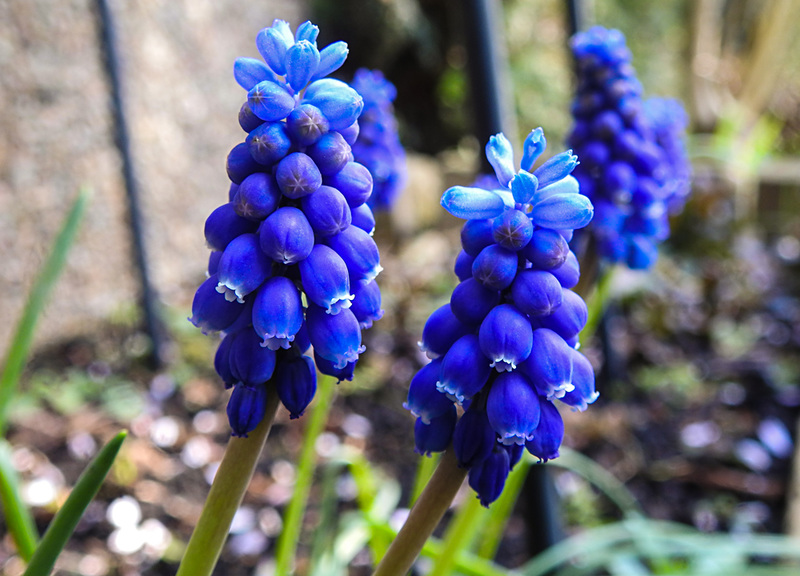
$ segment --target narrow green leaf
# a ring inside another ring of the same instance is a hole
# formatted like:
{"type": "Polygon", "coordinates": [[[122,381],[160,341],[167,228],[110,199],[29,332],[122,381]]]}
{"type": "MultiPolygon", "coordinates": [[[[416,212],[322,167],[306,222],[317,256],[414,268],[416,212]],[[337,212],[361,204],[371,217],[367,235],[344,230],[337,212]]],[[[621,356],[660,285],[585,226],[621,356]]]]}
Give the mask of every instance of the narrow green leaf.
{"type": "Polygon", "coordinates": [[[17,474],[11,462],[11,447],[4,439],[0,439],[0,496],[8,529],[13,538],[19,554],[26,562],[30,560],[36,547],[38,539],[38,534],[30,511],[21,500],[17,474]]]}
{"type": "Polygon", "coordinates": [[[316,398],[309,411],[304,437],[293,494],[285,512],[284,525],[276,547],[276,560],[275,575],[280,576],[288,576],[293,570],[293,564],[302,526],[302,520],[307,504],[316,466],[316,441],[323,430],[335,396],[336,386],[332,377],[325,376],[320,379],[316,398]]]}
{"type": "Polygon", "coordinates": [[[561,448],[559,458],[550,461],[548,465],[557,466],[571,470],[585,479],[596,487],[621,509],[625,515],[631,518],[643,517],[642,510],[633,495],[628,491],[626,487],[609,472],[589,458],[569,448],[561,448]]]}
{"type": "Polygon", "coordinates": [[[94,499],[109,471],[128,432],[123,430],[107,443],[83,472],[64,504],[52,520],[33,556],[23,576],[47,576],[52,570],[58,556],[68,541],[89,503],[94,499]]]}
{"type": "Polygon", "coordinates": [[[15,394],[20,376],[26,362],[38,319],[57,280],[66,262],[66,257],[73,242],[87,205],[91,193],[86,189],[81,189],[71,209],[31,290],[21,318],[13,335],[6,359],[5,366],[0,377],[0,436],[4,435],[7,425],[7,417],[8,407],[15,394]]]}

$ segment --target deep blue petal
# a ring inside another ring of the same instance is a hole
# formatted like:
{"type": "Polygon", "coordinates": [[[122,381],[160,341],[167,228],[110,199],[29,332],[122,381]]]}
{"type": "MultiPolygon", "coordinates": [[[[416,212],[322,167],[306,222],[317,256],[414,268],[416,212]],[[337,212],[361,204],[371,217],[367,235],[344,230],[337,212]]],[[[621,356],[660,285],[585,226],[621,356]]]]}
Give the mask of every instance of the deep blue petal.
{"type": "Polygon", "coordinates": [[[453,446],[459,467],[466,468],[472,468],[480,464],[491,455],[497,443],[497,436],[489,421],[485,410],[472,406],[462,416],[457,423],[453,435],[453,446]]]}
{"type": "Polygon", "coordinates": [[[478,327],[487,315],[500,301],[501,297],[500,292],[486,287],[473,278],[468,278],[457,285],[453,291],[450,302],[452,313],[463,324],[469,328],[474,329],[478,327]]]}
{"type": "Polygon", "coordinates": [[[314,233],[312,228],[302,211],[296,207],[284,206],[272,213],[261,225],[259,231],[261,249],[273,260],[285,264],[294,264],[303,260],[310,254],[314,244],[314,233]]]}
{"type": "Polygon", "coordinates": [[[320,373],[337,378],[337,383],[338,383],[344,380],[352,381],[354,376],[354,371],[357,364],[357,360],[347,363],[343,368],[337,368],[333,362],[322,357],[315,351],[314,354],[315,363],[320,373]]]}
{"type": "Polygon", "coordinates": [[[437,389],[453,401],[459,404],[472,397],[482,389],[488,380],[491,370],[488,359],[481,351],[478,337],[473,334],[468,334],[455,341],[443,358],[440,377],[436,385],[437,389]]]}
{"type": "Polygon", "coordinates": [[[518,273],[511,287],[511,296],[514,303],[520,311],[531,316],[542,316],[551,314],[561,305],[563,297],[562,288],[558,280],[549,272],[541,270],[527,269],[518,273]]]}
{"type": "Polygon", "coordinates": [[[262,383],[254,385],[249,385],[239,382],[234,386],[233,391],[227,405],[227,414],[233,436],[245,437],[256,428],[265,416],[268,393],[266,384],[262,383]]]}
{"type": "Polygon", "coordinates": [[[256,290],[271,273],[272,262],[260,249],[258,238],[255,234],[243,234],[229,243],[222,254],[218,267],[218,285],[217,290],[230,300],[236,299],[241,303],[246,295],[256,290]]]}
{"type": "Polygon", "coordinates": [[[240,184],[247,176],[262,169],[258,162],[254,159],[250,152],[248,143],[242,142],[234,147],[230,152],[226,160],[226,168],[227,174],[231,181],[236,184],[240,184]]]}
{"type": "Polygon", "coordinates": [[[518,254],[497,244],[491,244],[482,250],[475,259],[472,268],[472,276],[488,288],[496,290],[502,290],[511,285],[517,273],[519,262],[518,254]]]}
{"type": "Polygon", "coordinates": [[[441,370],[441,359],[435,359],[421,368],[412,379],[409,388],[407,399],[403,406],[415,416],[422,419],[424,423],[429,424],[432,419],[442,415],[453,407],[453,402],[437,390],[436,386],[441,370]]]}
{"type": "Polygon", "coordinates": [[[526,316],[511,304],[502,304],[492,309],[480,325],[479,333],[480,345],[483,352],[491,361],[491,366],[500,372],[513,370],[517,364],[527,359],[531,353],[533,332],[530,322],[526,316]]]}
{"type": "Polygon", "coordinates": [[[243,234],[254,232],[258,228],[258,223],[241,217],[237,213],[232,203],[226,203],[213,211],[206,220],[205,225],[204,232],[207,244],[212,250],[222,252],[231,241],[243,234]]]}
{"type": "Polygon", "coordinates": [[[282,348],[288,349],[303,323],[303,308],[300,294],[292,281],[282,276],[278,276],[268,279],[259,289],[254,301],[252,316],[253,327],[255,331],[263,340],[262,345],[274,350],[282,348]]]}
{"type": "Polygon", "coordinates": [[[323,175],[331,175],[336,173],[343,169],[345,165],[349,162],[352,155],[350,146],[339,132],[333,131],[325,134],[320,137],[318,141],[308,148],[306,152],[315,162],[323,175]]]}
{"type": "Polygon", "coordinates": [[[351,289],[347,266],[344,260],[330,247],[318,244],[314,246],[307,258],[300,262],[299,267],[302,284],[307,297],[310,301],[324,309],[328,314],[337,314],[342,310],[350,307],[354,297],[351,293],[351,289]]]}
{"type": "Polygon", "coordinates": [[[359,279],[355,284],[353,288],[354,300],[351,309],[358,320],[362,329],[367,329],[372,327],[373,323],[383,317],[384,312],[381,306],[381,294],[380,289],[375,280],[367,282],[359,279]]]}
{"type": "Polygon", "coordinates": [[[345,262],[352,279],[370,281],[374,279],[383,269],[380,264],[380,257],[377,245],[371,236],[363,230],[351,225],[340,233],[327,239],[328,245],[339,254],[345,262]]]}
{"type": "Polygon", "coordinates": [[[290,414],[290,419],[295,419],[301,416],[314,397],[317,387],[317,380],[315,366],[313,360],[307,356],[301,356],[278,362],[274,373],[273,380],[279,398],[290,414]]]}
{"type": "Polygon", "coordinates": [[[239,216],[256,221],[262,220],[275,211],[279,205],[281,198],[281,192],[273,176],[263,172],[257,172],[246,177],[239,186],[232,202],[235,210],[239,216]]]}
{"type": "Polygon", "coordinates": [[[248,93],[248,104],[255,115],[260,118],[269,122],[282,120],[287,117],[295,106],[295,99],[287,90],[284,86],[270,80],[265,80],[255,85],[248,93]]]}
{"type": "Polygon", "coordinates": [[[492,454],[481,463],[470,469],[468,480],[469,485],[475,490],[482,505],[486,508],[499,497],[502,491],[510,469],[509,453],[501,447],[496,447],[492,454]]]}
{"type": "Polygon", "coordinates": [[[318,108],[309,104],[302,104],[294,109],[289,115],[286,120],[286,126],[287,132],[298,145],[305,146],[309,146],[317,142],[324,134],[328,133],[330,126],[327,119],[318,108]]]}
{"type": "Polygon", "coordinates": [[[313,193],[322,185],[322,175],[312,158],[301,152],[294,152],[280,160],[275,171],[275,178],[280,189],[287,198],[298,199],[313,193]]]}
{"type": "Polygon", "coordinates": [[[422,418],[417,418],[414,425],[415,450],[418,454],[429,456],[435,452],[442,452],[449,446],[457,420],[457,411],[454,405],[450,404],[448,409],[442,414],[436,417],[430,419],[429,423],[425,423],[422,418]]]}
{"type": "Polygon", "coordinates": [[[291,148],[292,144],[291,140],[286,130],[286,124],[282,122],[265,122],[254,129],[247,135],[246,142],[249,153],[256,162],[262,166],[257,167],[262,170],[266,167],[271,167],[288,153],[291,148]]]}
{"type": "Polygon", "coordinates": [[[536,324],[541,327],[551,329],[565,339],[571,339],[578,335],[585,325],[588,318],[588,312],[586,303],[578,294],[571,290],[566,289],[562,291],[562,305],[557,308],[553,313],[547,316],[540,316],[535,318],[536,324]]]}
{"type": "Polygon", "coordinates": [[[352,161],[347,163],[337,172],[325,176],[325,183],[337,189],[343,194],[351,208],[357,207],[365,203],[369,198],[373,189],[373,179],[371,174],[367,168],[360,163],[352,161]]]}
{"type": "Polygon", "coordinates": [[[237,334],[231,345],[229,356],[231,372],[235,379],[251,387],[265,383],[271,378],[274,371],[276,360],[276,352],[261,346],[261,338],[251,329],[244,329],[237,334]]]}
{"type": "Polygon", "coordinates": [[[542,270],[549,270],[560,267],[565,261],[570,251],[569,246],[564,238],[556,231],[544,228],[534,230],[530,241],[522,251],[523,256],[532,263],[533,266],[542,270]]]}
{"type": "Polygon", "coordinates": [[[560,335],[553,331],[545,328],[539,328],[533,332],[533,351],[525,365],[524,370],[530,377],[540,394],[548,398],[559,398],[572,389],[573,359],[573,350],[560,335]]]}
{"type": "Polygon", "coordinates": [[[494,381],[487,397],[486,411],[490,424],[503,444],[517,444],[521,445],[533,438],[533,434],[540,421],[540,403],[539,398],[528,378],[518,371],[500,374],[494,381]]]}
{"type": "Polygon", "coordinates": [[[531,238],[534,230],[533,225],[529,217],[522,210],[513,209],[505,211],[494,219],[492,231],[494,240],[501,246],[510,250],[519,251],[527,245],[531,238]]]}
{"type": "Polygon", "coordinates": [[[525,446],[530,453],[545,462],[559,456],[559,449],[563,440],[564,432],[564,422],[558,410],[552,402],[543,400],[540,404],[541,408],[541,416],[539,424],[535,430],[533,439],[529,440],[525,446]]]}
{"type": "Polygon", "coordinates": [[[429,358],[434,359],[444,355],[456,340],[468,333],[468,328],[460,321],[456,317],[451,310],[451,305],[447,303],[434,311],[423,326],[422,339],[419,343],[420,348],[429,358]]]}
{"type": "Polygon", "coordinates": [[[573,372],[572,383],[574,387],[571,391],[567,392],[560,400],[574,409],[572,410],[583,411],[600,396],[595,387],[595,375],[594,370],[591,364],[585,356],[579,352],[573,350],[573,372]]]}
{"type": "Polygon", "coordinates": [[[192,306],[192,315],[189,320],[195,326],[199,328],[205,333],[225,330],[232,325],[242,311],[242,307],[240,303],[226,299],[224,295],[216,290],[218,280],[216,275],[212,275],[201,284],[194,296],[192,306]]]}
{"type": "Polygon", "coordinates": [[[493,220],[485,219],[474,219],[466,221],[463,226],[460,235],[463,250],[474,258],[486,247],[495,242],[493,235],[493,220]]]}
{"type": "Polygon", "coordinates": [[[340,310],[336,315],[328,314],[324,308],[310,304],[307,310],[306,322],[307,321],[309,337],[315,350],[319,355],[332,362],[336,368],[344,368],[347,364],[356,360],[365,349],[361,344],[361,331],[355,315],[348,309],[340,310]]]}
{"type": "Polygon", "coordinates": [[[352,219],[351,210],[344,196],[335,188],[323,184],[316,192],[302,198],[301,204],[302,210],[315,233],[320,237],[325,237],[340,233],[351,224],[352,219]]]}

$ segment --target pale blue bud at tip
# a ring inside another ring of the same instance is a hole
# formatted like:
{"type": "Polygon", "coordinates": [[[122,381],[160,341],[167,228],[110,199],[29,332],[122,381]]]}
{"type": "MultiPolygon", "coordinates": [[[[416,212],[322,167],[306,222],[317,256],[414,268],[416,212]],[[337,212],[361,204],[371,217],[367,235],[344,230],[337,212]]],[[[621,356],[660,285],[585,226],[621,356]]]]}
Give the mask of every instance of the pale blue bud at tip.
{"type": "Polygon", "coordinates": [[[234,64],[234,78],[239,85],[246,90],[250,90],[259,83],[266,80],[275,80],[274,74],[262,61],[252,58],[243,58],[237,58],[234,64]]]}
{"type": "Polygon", "coordinates": [[[319,32],[319,27],[308,21],[307,21],[298,26],[295,35],[295,41],[298,42],[305,40],[315,45],[319,32]]]}
{"type": "Polygon", "coordinates": [[[329,121],[331,130],[340,130],[349,127],[357,120],[363,109],[364,104],[362,96],[351,87],[342,81],[328,78],[324,78],[312,82],[307,88],[303,102],[311,104],[319,108],[329,121]]]}
{"type": "Polygon", "coordinates": [[[511,189],[513,197],[516,203],[523,204],[530,203],[537,191],[539,184],[537,177],[526,170],[522,170],[515,175],[511,182],[511,189]]]}
{"type": "Polygon", "coordinates": [[[543,153],[547,145],[543,130],[539,127],[532,131],[526,138],[523,145],[523,155],[521,163],[521,169],[530,172],[539,156],[543,153]]]}
{"type": "Polygon", "coordinates": [[[301,40],[289,48],[287,52],[285,61],[287,82],[297,93],[306,86],[317,69],[320,57],[319,53],[315,45],[305,40],[301,40]]]}
{"type": "Polygon", "coordinates": [[[441,200],[441,205],[453,216],[467,220],[473,220],[493,218],[502,213],[506,206],[502,198],[493,191],[477,188],[461,186],[454,186],[445,191],[441,200]]]}
{"type": "Polygon", "coordinates": [[[498,180],[503,187],[508,187],[516,172],[513,163],[513,150],[511,144],[504,134],[500,133],[490,138],[485,149],[487,159],[494,169],[498,180]]]}
{"type": "Polygon", "coordinates": [[[557,194],[546,198],[533,206],[530,217],[535,225],[556,230],[570,230],[585,227],[592,219],[594,212],[592,204],[588,197],[578,194],[557,194]]]}
{"type": "Polygon", "coordinates": [[[311,81],[321,79],[339,69],[343,64],[347,58],[349,51],[347,43],[343,41],[338,41],[329,45],[320,51],[320,61],[316,73],[312,76],[311,81]]]}
{"type": "Polygon", "coordinates": [[[578,164],[578,157],[572,154],[572,150],[568,150],[552,157],[548,160],[534,172],[539,181],[539,185],[543,188],[561,180],[570,174],[578,164]]]}
{"type": "Polygon", "coordinates": [[[248,93],[248,104],[255,115],[263,120],[270,122],[284,119],[290,114],[295,105],[294,97],[288,92],[286,88],[277,83],[270,80],[265,80],[255,85],[248,93]]]}
{"type": "Polygon", "coordinates": [[[286,52],[293,43],[294,39],[288,24],[284,21],[276,20],[272,27],[263,29],[257,34],[256,41],[256,45],[259,52],[264,59],[269,68],[278,75],[282,76],[286,74],[285,61],[286,52]]]}

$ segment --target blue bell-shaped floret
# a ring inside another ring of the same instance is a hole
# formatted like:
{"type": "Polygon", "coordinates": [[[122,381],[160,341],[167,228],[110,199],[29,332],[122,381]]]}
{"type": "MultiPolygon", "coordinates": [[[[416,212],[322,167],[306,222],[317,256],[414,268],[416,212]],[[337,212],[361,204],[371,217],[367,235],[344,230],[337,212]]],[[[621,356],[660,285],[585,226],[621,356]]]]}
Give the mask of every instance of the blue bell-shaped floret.
{"type": "Polygon", "coordinates": [[[217,290],[229,300],[236,300],[242,304],[245,296],[256,290],[271,273],[272,262],[262,251],[259,245],[259,240],[255,234],[243,234],[230,242],[223,252],[219,262],[217,274],[218,283],[217,290]]]}
{"type": "Polygon", "coordinates": [[[276,276],[265,281],[255,297],[252,315],[253,328],[259,337],[263,339],[262,345],[273,350],[288,349],[303,323],[303,308],[300,294],[292,281],[282,276],[276,276]]]}
{"type": "Polygon", "coordinates": [[[276,391],[281,401],[290,413],[290,420],[301,416],[315,395],[317,384],[316,370],[313,360],[309,357],[304,355],[287,360],[283,360],[277,364],[273,378],[276,391]]]}
{"type": "Polygon", "coordinates": [[[502,304],[492,309],[480,325],[479,334],[480,345],[481,349],[491,362],[491,366],[500,372],[513,370],[517,364],[526,360],[531,353],[532,345],[532,330],[530,322],[526,316],[511,304],[502,304]]]}
{"type": "Polygon", "coordinates": [[[460,338],[452,345],[443,358],[440,377],[436,385],[437,389],[459,405],[476,394],[485,386],[491,372],[489,361],[481,350],[478,337],[472,333],[460,338]]]}
{"type": "Polygon", "coordinates": [[[559,457],[559,449],[563,440],[564,432],[564,422],[558,410],[552,402],[545,400],[540,401],[541,413],[539,424],[534,432],[534,438],[526,442],[525,446],[530,453],[535,456],[541,461],[545,461],[559,457]]]}
{"type": "Polygon", "coordinates": [[[356,361],[365,348],[361,343],[361,331],[357,319],[349,309],[343,309],[334,315],[328,313],[325,309],[314,304],[309,304],[306,315],[309,337],[316,352],[321,356],[332,362],[336,368],[343,368],[350,362],[356,361]]]}
{"type": "Polygon", "coordinates": [[[265,416],[268,393],[267,385],[263,383],[250,385],[239,381],[234,387],[227,405],[227,414],[233,436],[245,437],[256,428],[265,416]]]}
{"type": "Polygon", "coordinates": [[[500,374],[493,383],[487,397],[486,410],[489,422],[503,444],[523,444],[533,438],[533,434],[540,421],[540,404],[539,397],[528,378],[519,371],[500,374]]]}
{"type": "Polygon", "coordinates": [[[466,468],[471,468],[480,464],[491,455],[497,444],[497,436],[488,419],[485,409],[477,408],[473,405],[464,413],[457,423],[453,435],[453,444],[459,467],[466,468]]]}
{"type": "Polygon", "coordinates": [[[308,257],[299,264],[300,275],[304,290],[308,299],[316,305],[322,307],[328,314],[337,314],[342,310],[350,307],[354,296],[351,292],[351,286],[346,263],[332,248],[319,244],[314,246],[308,257]]]}
{"type": "Polygon", "coordinates": [[[412,379],[409,388],[407,399],[403,406],[426,424],[430,423],[431,419],[442,415],[453,407],[453,403],[445,395],[438,391],[436,385],[440,376],[442,360],[436,359],[422,367],[412,379]]]}
{"type": "Polygon", "coordinates": [[[422,339],[418,344],[420,348],[431,360],[444,355],[456,340],[468,333],[469,329],[452,313],[451,306],[448,302],[434,311],[427,320],[423,328],[422,339]]]}
{"type": "Polygon", "coordinates": [[[447,409],[440,415],[432,418],[426,423],[420,416],[416,419],[414,428],[415,446],[415,450],[418,454],[428,456],[436,452],[442,452],[449,446],[457,420],[457,412],[454,405],[449,404],[447,409]]]}

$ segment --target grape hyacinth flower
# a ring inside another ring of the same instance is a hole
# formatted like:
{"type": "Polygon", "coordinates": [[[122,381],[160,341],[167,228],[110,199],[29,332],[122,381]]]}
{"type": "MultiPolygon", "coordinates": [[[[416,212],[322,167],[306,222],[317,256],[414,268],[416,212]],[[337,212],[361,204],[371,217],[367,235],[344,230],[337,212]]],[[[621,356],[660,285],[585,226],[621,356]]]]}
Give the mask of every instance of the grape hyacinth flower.
{"type": "Polygon", "coordinates": [[[657,143],[663,150],[669,169],[670,177],[667,184],[669,188],[666,194],[667,209],[670,214],[678,214],[683,208],[691,189],[691,165],[689,160],[686,142],[686,132],[689,120],[683,105],[679,100],[673,98],[649,97],[644,102],[644,112],[654,132],[657,143]]]}
{"type": "Polygon", "coordinates": [[[396,87],[379,71],[371,71],[363,68],[356,71],[353,81],[353,87],[364,98],[364,109],[359,121],[360,132],[352,149],[355,160],[368,168],[373,178],[373,193],[368,202],[369,207],[374,210],[390,210],[407,179],[406,155],[399,139],[397,124],[392,103],[396,96],[396,87]]]}
{"type": "Polygon", "coordinates": [[[263,60],[239,57],[234,64],[234,78],[248,93],[239,113],[239,124],[248,135],[227,156],[227,173],[232,182],[226,203],[215,210],[206,221],[205,235],[212,254],[209,260],[209,278],[198,289],[193,304],[191,322],[205,331],[223,334],[213,365],[232,393],[227,411],[233,435],[245,437],[262,421],[268,396],[277,394],[294,419],[301,415],[314,396],[317,386],[316,371],[340,378],[352,378],[354,368],[363,349],[361,332],[382,316],[380,292],[374,279],[381,270],[377,247],[368,232],[356,225],[355,213],[361,226],[372,216],[366,204],[373,190],[373,179],[366,167],[354,160],[351,146],[359,129],[358,120],[364,106],[363,97],[347,83],[326,77],[341,66],[349,53],[345,42],[335,42],[320,50],[317,45],[318,28],[308,21],[292,32],[286,21],[278,20],[258,33],[256,43],[263,60]]]}
{"type": "Polygon", "coordinates": [[[576,259],[568,244],[574,230],[588,226],[594,214],[590,198],[579,193],[579,183],[571,174],[579,160],[569,151],[555,155],[534,171],[532,167],[547,145],[540,127],[526,137],[520,171],[514,169],[512,146],[502,133],[492,137],[485,149],[497,178],[482,187],[450,187],[440,201],[447,212],[466,220],[461,232],[462,249],[454,266],[459,281],[449,302],[432,313],[424,327],[420,347],[432,360],[413,377],[405,407],[417,417],[415,428],[416,450],[423,455],[444,450],[451,443],[459,466],[468,469],[470,486],[476,491],[482,504],[487,506],[499,496],[511,468],[518,461],[523,447],[543,461],[557,457],[565,427],[554,401],[561,400],[574,409],[583,410],[597,398],[591,366],[578,349],[578,334],[587,320],[586,304],[571,288],[577,283],[579,272],[576,259]],[[456,405],[464,410],[458,419],[456,405]]]}
{"type": "Polygon", "coordinates": [[[684,113],[673,123],[666,119],[675,109],[659,110],[660,104],[651,105],[652,112],[648,114],[642,100],[642,88],[631,62],[632,56],[621,31],[594,27],[574,36],[571,43],[577,66],[578,83],[572,109],[574,123],[568,142],[582,160],[573,175],[579,180],[581,192],[591,198],[595,208],[595,217],[591,227],[599,253],[606,261],[623,263],[633,269],[647,269],[655,262],[659,244],[669,236],[670,207],[679,207],[688,192],[687,164],[677,142],[679,131],[685,128],[684,113]]]}

